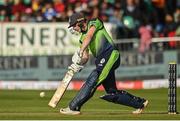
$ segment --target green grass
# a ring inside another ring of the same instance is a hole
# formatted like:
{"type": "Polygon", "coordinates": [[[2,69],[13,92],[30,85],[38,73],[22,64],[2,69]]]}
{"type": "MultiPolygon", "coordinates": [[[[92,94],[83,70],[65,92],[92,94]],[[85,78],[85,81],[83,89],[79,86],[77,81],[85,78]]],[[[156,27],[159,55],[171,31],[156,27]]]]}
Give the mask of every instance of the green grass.
{"type": "MultiPolygon", "coordinates": [[[[81,115],[73,116],[69,116],[60,114],[59,112],[59,108],[62,107],[66,107],[72,98],[75,96],[76,92],[74,91],[67,91],[63,98],[55,109],[48,107],[48,103],[50,99],[54,92],[55,91],[45,91],[46,95],[44,98],[40,98],[39,95],[40,91],[36,90],[0,90],[0,119],[7,120],[15,120],[13,119],[22,120],[27,120],[25,119],[31,120],[35,119],[40,120],[62,120],[66,119],[71,120],[84,120],[82,119],[90,120],[88,119],[95,120],[122,120],[127,119],[132,120],[130,119],[137,120],[146,120],[150,119],[152,120],[156,119],[175,120],[180,120],[180,114],[176,115],[168,115],[167,112],[167,89],[154,89],[150,90],[128,90],[128,92],[138,96],[147,98],[150,102],[148,106],[145,110],[143,114],[138,115],[134,115],[130,113],[135,109],[128,107],[124,106],[107,102],[100,99],[99,100],[99,96],[104,94],[104,92],[102,91],[97,91],[92,99],[83,106],[81,111],[82,113],[81,115]]],[[[180,111],[180,98],[178,98],[178,111],[180,111]]],[[[178,88],[177,93],[178,91],[178,96],[180,93],[180,88],[178,88]]]]}

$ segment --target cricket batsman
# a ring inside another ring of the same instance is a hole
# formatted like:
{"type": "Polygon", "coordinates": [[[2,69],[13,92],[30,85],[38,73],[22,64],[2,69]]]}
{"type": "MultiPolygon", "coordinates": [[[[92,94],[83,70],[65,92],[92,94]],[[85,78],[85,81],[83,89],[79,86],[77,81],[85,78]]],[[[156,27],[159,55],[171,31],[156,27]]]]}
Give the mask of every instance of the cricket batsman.
{"type": "Polygon", "coordinates": [[[89,57],[89,50],[95,58],[95,63],[96,67],[90,74],[83,85],[80,90],[77,94],[72,100],[67,108],[62,108],[60,109],[60,113],[70,115],[75,115],[80,114],[81,107],[92,97],[98,86],[102,84],[106,92],[106,94],[100,97],[101,99],[118,104],[120,104],[132,107],[136,109],[136,110],[131,113],[135,114],[139,114],[142,113],[143,109],[148,105],[148,100],[133,95],[123,90],[117,90],[116,84],[115,81],[115,70],[119,67],[120,63],[120,54],[118,50],[114,44],[112,39],[108,33],[107,32],[101,20],[97,18],[87,21],[83,14],[81,13],[74,13],[69,19],[69,26],[68,28],[70,29],[71,33],[81,33],[81,36],[79,41],[81,44],[80,48],[75,52],[72,58],[72,62],[74,63],[69,66],[69,69],[71,69],[75,72],[79,72],[84,67],[83,65],[88,61],[89,57]]]}

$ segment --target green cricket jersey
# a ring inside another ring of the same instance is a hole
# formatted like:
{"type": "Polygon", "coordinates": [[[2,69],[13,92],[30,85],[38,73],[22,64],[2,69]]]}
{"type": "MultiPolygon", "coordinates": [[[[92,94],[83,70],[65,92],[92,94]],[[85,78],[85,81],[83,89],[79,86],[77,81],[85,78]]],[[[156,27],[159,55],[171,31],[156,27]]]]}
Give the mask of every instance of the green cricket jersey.
{"type": "Polygon", "coordinates": [[[120,58],[119,53],[119,52],[114,45],[112,38],[109,35],[104,27],[103,22],[101,20],[97,19],[93,19],[88,22],[88,27],[86,32],[82,33],[81,37],[80,38],[80,43],[82,43],[87,33],[87,32],[91,26],[95,26],[96,30],[88,47],[94,57],[96,57],[96,61],[95,62],[96,66],[96,70],[94,71],[100,72],[98,77],[96,81],[97,81],[97,85],[98,85],[103,82],[102,81],[106,79],[113,66],[118,60],[120,58]]]}
{"type": "Polygon", "coordinates": [[[94,34],[92,39],[88,47],[94,57],[96,57],[102,54],[111,48],[115,48],[114,45],[112,38],[110,37],[105,28],[102,21],[98,19],[93,19],[88,22],[88,27],[86,32],[83,32],[80,38],[80,43],[82,43],[87,33],[87,32],[91,26],[95,26],[96,29],[95,34],[94,34]]]}

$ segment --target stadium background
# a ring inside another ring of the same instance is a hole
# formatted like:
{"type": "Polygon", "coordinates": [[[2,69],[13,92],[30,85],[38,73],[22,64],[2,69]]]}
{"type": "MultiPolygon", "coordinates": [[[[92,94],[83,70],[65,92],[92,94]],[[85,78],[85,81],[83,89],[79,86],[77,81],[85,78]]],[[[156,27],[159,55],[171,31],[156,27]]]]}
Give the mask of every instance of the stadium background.
{"type": "MultiPolygon", "coordinates": [[[[147,88],[152,88],[167,87],[168,69],[168,62],[174,61],[180,63],[180,40],[178,36],[180,35],[180,2],[175,0],[126,0],[128,1],[120,0],[31,0],[1,0],[0,7],[0,57],[0,88],[5,89],[54,89],[57,87],[58,81],[62,79],[67,70],[67,66],[71,64],[71,56],[78,46],[78,40],[79,36],[70,34],[67,28],[68,24],[68,17],[74,12],[83,12],[89,20],[97,17],[103,20],[108,31],[111,34],[121,53],[121,67],[117,70],[116,75],[118,82],[118,88],[138,89],[147,88]]],[[[83,83],[82,80],[86,79],[91,70],[94,68],[93,59],[92,57],[83,71],[75,76],[69,89],[79,89],[81,84],[83,83]]],[[[180,72],[178,72],[178,77],[180,76],[180,72]]]]}

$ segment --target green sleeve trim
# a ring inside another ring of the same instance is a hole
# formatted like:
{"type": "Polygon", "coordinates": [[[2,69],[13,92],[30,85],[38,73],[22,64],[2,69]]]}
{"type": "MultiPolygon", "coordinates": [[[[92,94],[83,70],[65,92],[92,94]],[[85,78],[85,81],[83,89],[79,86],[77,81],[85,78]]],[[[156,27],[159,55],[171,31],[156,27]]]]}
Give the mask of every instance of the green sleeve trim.
{"type": "Polygon", "coordinates": [[[89,27],[88,28],[92,27],[90,26],[95,26],[96,30],[96,31],[102,29],[103,28],[103,24],[102,21],[101,21],[98,19],[93,19],[89,21],[89,27]]]}
{"type": "Polygon", "coordinates": [[[97,85],[99,85],[103,80],[104,82],[104,78],[105,80],[108,75],[110,70],[114,64],[117,60],[119,56],[119,51],[118,50],[114,50],[111,55],[108,61],[102,71],[102,72],[99,77],[97,81],[97,85]]]}

